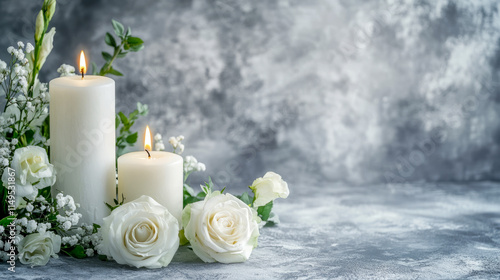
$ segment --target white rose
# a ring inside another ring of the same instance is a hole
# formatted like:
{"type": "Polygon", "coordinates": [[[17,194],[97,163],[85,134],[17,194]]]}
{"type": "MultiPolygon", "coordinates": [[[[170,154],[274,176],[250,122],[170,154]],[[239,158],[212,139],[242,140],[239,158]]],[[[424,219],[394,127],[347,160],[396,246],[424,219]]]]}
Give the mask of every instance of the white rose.
{"type": "Polygon", "coordinates": [[[268,172],[261,178],[257,178],[250,187],[255,194],[254,208],[255,207],[263,206],[277,198],[287,198],[289,194],[288,184],[283,180],[280,175],[273,172],[268,172]]]}
{"type": "MultiPolygon", "coordinates": [[[[16,196],[21,197],[29,197],[31,198],[37,194],[38,190],[53,185],[56,181],[54,166],[50,164],[45,149],[35,146],[27,146],[29,147],[20,148],[15,151],[10,167],[15,170],[15,176],[16,196]]],[[[2,180],[5,186],[7,186],[9,175],[8,168],[5,168],[2,176],[2,180]]]]}
{"type": "Polygon", "coordinates": [[[140,198],[125,204],[114,210],[108,217],[104,218],[104,223],[101,229],[103,239],[99,249],[104,254],[110,256],[120,264],[126,264],[136,267],[158,268],[168,266],[179,246],[179,236],[178,238],[179,226],[177,220],[171,215],[167,209],[148,196],[141,196],[140,198]]]}
{"type": "Polygon", "coordinates": [[[185,237],[189,240],[195,254],[206,262],[219,262],[226,263],[245,262],[250,256],[253,248],[257,246],[257,240],[259,235],[258,218],[256,211],[252,209],[240,200],[230,194],[220,194],[220,192],[216,192],[206,197],[204,201],[200,201],[189,205],[184,209],[182,217],[185,237]]]}
{"type": "Polygon", "coordinates": [[[58,235],[56,235],[52,232],[47,232],[43,233],[34,233],[27,236],[20,242],[19,247],[19,258],[20,262],[24,264],[28,264],[32,266],[42,266],[47,264],[51,256],[55,258],[57,257],[57,253],[59,253],[61,244],[61,237],[58,235]]]}

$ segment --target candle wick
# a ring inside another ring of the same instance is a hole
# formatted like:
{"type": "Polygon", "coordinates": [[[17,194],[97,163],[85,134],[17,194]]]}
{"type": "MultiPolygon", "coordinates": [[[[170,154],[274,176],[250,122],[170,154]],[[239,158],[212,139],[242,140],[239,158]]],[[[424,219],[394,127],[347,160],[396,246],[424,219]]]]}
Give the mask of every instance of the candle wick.
{"type": "Polygon", "coordinates": [[[82,79],[84,79],[84,69],[82,66],[81,71],[82,79]]]}
{"type": "Polygon", "coordinates": [[[144,150],[147,152],[148,156],[148,158],[151,158],[150,152],[146,149],[144,150]]]}

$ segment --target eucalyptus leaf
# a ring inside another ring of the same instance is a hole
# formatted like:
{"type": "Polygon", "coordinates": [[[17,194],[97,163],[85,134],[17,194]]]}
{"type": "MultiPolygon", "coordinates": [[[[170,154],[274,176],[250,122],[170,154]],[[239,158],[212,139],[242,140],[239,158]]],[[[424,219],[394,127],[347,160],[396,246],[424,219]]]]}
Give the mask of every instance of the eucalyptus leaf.
{"type": "Polygon", "coordinates": [[[124,26],[119,22],[113,19],[112,22],[113,27],[116,35],[120,37],[123,37],[124,33],[124,26]]]}
{"type": "Polygon", "coordinates": [[[117,46],[117,44],[113,36],[108,32],[107,32],[105,36],[105,43],[110,46],[115,47],[117,46]]]}
{"type": "Polygon", "coordinates": [[[130,47],[130,51],[137,52],[143,49],[144,47],[144,45],[135,45],[130,47]]]}
{"type": "Polygon", "coordinates": [[[120,72],[112,68],[111,68],[108,73],[114,75],[118,76],[122,76],[124,75],[120,72]]]}
{"type": "Polygon", "coordinates": [[[112,60],[112,55],[106,52],[102,52],[102,56],[104,59],[104,60],[108,61],[108,62],[112,60]]]}

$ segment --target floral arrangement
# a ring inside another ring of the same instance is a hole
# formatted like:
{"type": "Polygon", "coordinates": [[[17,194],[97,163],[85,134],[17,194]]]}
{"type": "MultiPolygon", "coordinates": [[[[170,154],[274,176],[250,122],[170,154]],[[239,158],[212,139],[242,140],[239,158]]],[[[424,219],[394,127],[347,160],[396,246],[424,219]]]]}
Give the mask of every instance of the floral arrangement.
{"type": "MultiPolygon", "coordinates": [[[[38,75],[53,47],[55,28],[48,29],[56,8],[56,0],[45,0],[36,19],[34,44],[18,42],[16,47],[6,49],[11,57],[9,64],[0,60],[0,92],[5,95],[5,103],[0,119],[0,168],[3,186],[0,190],[2,198],[0,213],[0,258],[10,264],[9,270],[14,271],[16,261],[33,266],[47,265],[51,257],[55,258],[62,253],[77,258],[97,256],[102,260],[110,260],[136,267],[158,268],[167,266],[180,245],[190,246],[198,257],[205,262],[233,263],[246,261],[257,244],[260,228],[267,224],[275,224],[280,221],[272,211],[273,201],[277,198],[286,198],[289,193],[287,184],[277,173],[269,172],[254,181],[250,187],[251,192],[236,196],[216,190],[211,178],[197,193],[187,182],[190,174],[207,170],[205,165],[192,156],[184,156],[184,182],[182,223],[178,222],[166,208],[150,197],[143,196],[133,201],[115,199],[115,205],[108,205],[112,212],[102,223],[89,225],[80,222],[79,203],[70,196],[62,193],[52,194],[51,188],[57,179],[56,169],[50,162],[48,154],[50,147],[48,103],[50,98],[47,84],[39,81],[38,75]]],[[[102,52],[105,63],[100,69],[93,62],[93,73],[97,75],[124,75],[112,67],[115,59],[125,57],[128,53],[142,50],[145,44],[139,37],[132,37],[130,27],[126,31],[122,24],[113,19],[112,24],[119,43],[111,33],[105,33],[105,43],[113,48],[113,53],[102,52]]],[[[117,138],[116,147],[118,156],[137,142],[138,134],[133,128],[135,120],[148,114],[148,106],[138,103],[137,109],[127,115],[120,111],[116,117],[117,138]]],[[[168,139],[173,152],[180,155],[184,152],[183,135],[168,139]]],[[[57,71],[62,76],[75,75],[75,68],[64,63],[57,71]]],[[[165,147],[161,134],[154,136],[155,150],[164,151],[165,147]]]]}

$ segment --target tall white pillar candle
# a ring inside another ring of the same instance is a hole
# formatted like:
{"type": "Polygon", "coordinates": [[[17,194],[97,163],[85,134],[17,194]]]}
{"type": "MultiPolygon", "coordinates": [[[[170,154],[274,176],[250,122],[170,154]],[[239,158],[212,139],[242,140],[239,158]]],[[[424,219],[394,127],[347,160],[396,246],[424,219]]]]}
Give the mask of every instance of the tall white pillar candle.
{"type": "Polygon", "coordinates": [[[109,210],[104,202],[111,203],[116,196],[115,129],[115,81],[106,77],[88,75],[84,77],[78,76],[56,78],[50,82],[50,149],[51,161],[55,166],[57,172],[56,183],[52,190],[53,194],[60,192],[73,197],[76,203],[80,204],[79,212],[83,214],[82,221],[90,224],[94,223],[101,224],[103,217],[109,215],[109,210]]]}
{"type": "Polygon", "coordinates": [[[167,208],[171,214],[181,223],[181,214],[183,207],[183,159],[179,155],[167,152],[151,151],[149,157],[146,151],[126,153],[118,158],[118,193],[121,198],[122,192],[127,202],[137,199],[142,195],[148,195],[167,208]]]}

